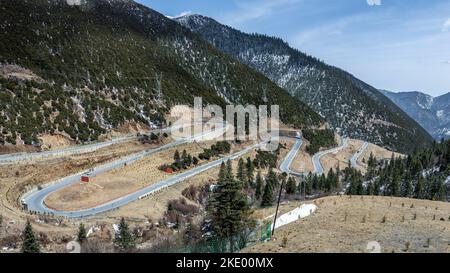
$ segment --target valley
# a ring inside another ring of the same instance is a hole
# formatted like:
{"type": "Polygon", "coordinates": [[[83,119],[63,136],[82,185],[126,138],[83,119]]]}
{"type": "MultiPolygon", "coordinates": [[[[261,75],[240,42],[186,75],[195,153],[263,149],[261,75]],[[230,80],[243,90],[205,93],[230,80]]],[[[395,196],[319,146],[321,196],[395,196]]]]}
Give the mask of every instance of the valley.
{"type": "MultiPolygon", "coordinates": [[[[255,157],[255,146],[250,143],[244,143],[232,146],[230,153],[231,157],[227,156],[209,163],[202,163],[191,170],[184,171],[179,174],[168,174],[158,170],[158,166],[170,160],[175,150],[182,150],[192,154],[197,154],[215,142],[188,142],[184,141],[175,146],[170,143],[178,143],[167,139],[157,147],[152,148],[146,145],[139,149],[145,149],[135,155],[146,154],[138,159],[134,156],[124,154],[119,164],[114,161],[105,165],[88,164],[83,166],[85,170],[93,170],[93,176],[88,184],[80,181],[81,174],[87,172],[82,170],[77,174],[62,179],[57,182],[48,184],[56,174],[46,172],[44,166],[50,169],[61,169],[62,166],[85,159],[90,158],[95,154],[101,153],[117,155],[123,145],[143,146],[134,140],[123,143],[116,143],[94,152],[84,153],[53,158],[37,157],[31,165],[33,158],[28,159],[24,162],[19,160],[18,169],[22,169],[21,165],[27,165],[40,166],[41,172],[32,171],[35,181],[46,177],[47,182],[38,184],[39,188],[35,191],[31,188],[27,178],[20,171],[14,183],[9,182],[8,176],[4,176],[1,180],[3,186],[14,187],[20,185],[27,191],[13,194],[9,191],[3,192],[2,196],[9,195],[10,199],[2,199],[2,214],[9,223],[5,228],[10,231],[25,219],[30,219],[26,212],[20,209],[21,205],[19,201],[24,193],[23,203],[31,213],[36,215],[37,229],[47,232],[51,230],[50,235],[56,243],[59,235],[67,234],[68,230],[76,231],[77,223],[81,221],[87,225],[101,226],[105,228],[110,227],[118,219],[125,216],[137,224],[153,223],[148,220],[164,217],[166,203],[183,197],[182,192],[191,185],[200,187],[206,183],[211,183],[217,175],[219,162],[234,158],[233,165],[237,167],[238,159],[242,156],[255,157]],[[171,180],[184,183],[175,183],[167,188],[156,188],[152,194],[126,201],[121,197],[145,195],[144,193],[132,194],[152,185],[156,186],[171,180]],[[66,223],[60,227],[52,226],[51,221],[66,223]],[[32,196],[36,193],[43,198],[35,201],[32,196]],[[124,164],[128,159],[129,157],[134,161],[124,164]],[[122,201],[110,201],[118,198],[122,201]],[[108,166],[115,167],[110,171],[108,166]],[[154,155],[149,151],[155,151],[154,155]],[[38,205],[41,201],[43,206],[38,205]]],[[[283,161],[278,167],[283,169],[282,165],[286,165],[290,168],[296,168],[300,165],[313,165],[311,157],[309,162],[300,162],[293,159],[308,154],[295,143],[302,138],[292,138],[282,137],[282,143],[285,147],[279,156],[279,162],[283,161]]],[[[349,158],[349,153],[346,149],[340,150],[332,149],[328,152],[333,156],[326,159],[320,159],[317,164],[329,164],[334,161],[334,166],[341,164],[343,160],[338,157],[349,158]]],[[[8,168],[10,172],[14,173],[11,163],[4,162],[2,168],[8,168]]],[[[47,251],[54,251],[59,248],[58,244],[52,243],[47,251]]],[[[374,146],[379,154],[389,154],[381,148],[374,146]]],[[[286,211],[288,203],[282,205],[281,211],[286,211]]],[[[293,172],[294,175],[307,175],[306,171],[302,174],[293,172]]]]}
{"type": "Polygon", "coordinates": [[[396,93],[378,89],[347,71],[307,54],[280,38],[256,33],[247,33],[209,17],[188,12],[178,16],[167,16],[142,3],[131,0],[2,0],[0,6],[0,253],[238,253],[411,253],[450,253],[450,142],[447,138],[447,95],[433,97],[418,93],[396,93]]]}

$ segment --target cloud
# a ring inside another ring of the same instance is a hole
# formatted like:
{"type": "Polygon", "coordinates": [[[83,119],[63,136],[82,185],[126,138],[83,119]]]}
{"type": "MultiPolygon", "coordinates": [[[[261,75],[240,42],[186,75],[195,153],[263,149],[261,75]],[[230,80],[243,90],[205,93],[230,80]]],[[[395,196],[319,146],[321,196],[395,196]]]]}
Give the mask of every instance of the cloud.
{"type": "Polygon", "coordinates": [[[450,18],[448,19],[447,20],[443,25],[443,31],[447,31],[450,30],[450,18]]]}
{"type": "Polygon", "coordinates": [[[223,22],[229,25],[235,26],[254,20],[269,16],[275,13],[280,9],[298,3],[303,0],[266,0],[262,1],[238,1],[237,4],[239,9],[225,16],[223,22]]]}
{"type": "Polygon", "coordinates": [[[325,40],[329,42],[336,41],[337,37],[340,36],[345,35],[347,30],[349,26],[356,24],[368,18],[364,13],[359,15],[354,15],[346,17],[341,18],[323,25],[307,29],[300,32],[295,35],[290,41],[293,45],[297,47],[302,48],[307,44],[314,44],[318,41],[323,41],[325,40]]]}
{"type": "Polygon", "coordinates": [[[373,6],[379,6],[383,3],[380,3],[383,1],[379,0],[366,0],[368,5],[373,6]]]}
{"type": "Polygon", "coordinates": [[[190,15],[195,14],[191,11],[183,11],[185,12],[181,12],[180,14],[174,16],[170,16],[166,15],[167,18],[172,19],[181,17],[190,15]]]}

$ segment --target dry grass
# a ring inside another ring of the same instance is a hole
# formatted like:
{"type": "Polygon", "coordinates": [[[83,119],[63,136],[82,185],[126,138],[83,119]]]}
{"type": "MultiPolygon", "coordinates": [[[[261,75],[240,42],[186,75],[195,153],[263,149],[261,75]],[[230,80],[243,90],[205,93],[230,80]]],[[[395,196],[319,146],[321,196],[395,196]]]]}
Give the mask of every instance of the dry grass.
{"type": "MultiPolygon", "coordinates": [[[[366,163],[367,163],[371,153],[373,153],[373,156],[378,160],[386,159],[390,159],[393,153],[393,152],[370,143],[368,147],[358,160],[358,164],[362,165],[366,165],[366,163]],[[363,161],[364,159],[365,163],[363,161]]],[[[394,153],[394,156],[396,157],[405,156],[399,153],[394,153]]]]}
{"type": "Polygon", "coordinates": [[[367,252],[367,242],[375,241],[379,242],[382,248],[382,252],[449,252],[450,236],[450,204],[446,203],[420,200],[384,197],[362,197],[337,196],[320,199],[315,202],[319,208],[316,214],[280,228],[270,242],[262,243],[245,250],[247,252],[361,252],[367,252]],[[286,236],[287,244],[283,246],[283,240],[286,236]]]}

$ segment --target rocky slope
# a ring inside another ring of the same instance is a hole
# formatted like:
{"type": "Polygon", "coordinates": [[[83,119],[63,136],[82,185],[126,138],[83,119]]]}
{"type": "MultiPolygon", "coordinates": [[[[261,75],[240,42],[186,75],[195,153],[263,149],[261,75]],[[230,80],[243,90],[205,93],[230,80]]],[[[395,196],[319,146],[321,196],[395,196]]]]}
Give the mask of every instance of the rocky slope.
{"type": "Polygon", "coordinates": [[[450,138],[450,93],[435,97],[419,92],[406,92],[396,93],[384,90],[380,90],[384,94],[401,108],[424,128],[437,140],[450,138]]]}

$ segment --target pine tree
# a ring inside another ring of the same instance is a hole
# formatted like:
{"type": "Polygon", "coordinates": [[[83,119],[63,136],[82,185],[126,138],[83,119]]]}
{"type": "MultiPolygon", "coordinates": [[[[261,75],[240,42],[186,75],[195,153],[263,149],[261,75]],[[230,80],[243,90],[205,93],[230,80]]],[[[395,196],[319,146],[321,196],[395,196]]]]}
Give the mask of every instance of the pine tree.
{"type": "Polygon", "coordinates": [[[250,207],[247,202],[247,197],[244,192],[242,187],[242,183],[233,178],[232,173],[231,163],[229,160],[226,165],[222,164],[217,187],[214,191],[207,206],[207,218],[211,220],[212,228],[216,237],[232,239],[234,235],[238,234],[246,229],[250,224],[250,207]]]}
{"type": "Polygon", "coordinates": [[[120,222],[119,225],[118,231],[115,238],[114,242],[119,249],[123,251],[127,251],[133,249],[135,246],[135,238],[131,231],[130,231],[127,223],[126,223],[124,218],[122,217],[120,222]]]}
{"type": "Polygon", "coordinates": [[[286,193],[289,194],[295,194],[296,190],[296,183],[294,179],[295,178],[290,177],[289,178],[286,184],[286,193]]]}
{"type": "Polygon", "coordinates": [[[232,167],[232,163],[229,159],[226,164],[226,169],[225,176],[228,181],[234,180],[234,177],[232,167]]]}
{"type": "Polygon", "coordinates": [[[186,150],[183,150],[181,157],[181,159],[182,167],[185,168],[189,165],[188,162],[189,158],[188,160],[188,155],[186,150]]]}
{"type": "Polygon", "coordinates": [[[319,184],[320,182],[318,177],[315,173],[312,178],[312,188],[315,192],[316,191],[319,189],[319,184]]]}
{"type": "Polygon", "coordinates": [[[334,187],[334,182],[335,184],[334,178],[335,180],[334,176],[335,176],[334,172],[332,168],[331,167],[327,175],[325,185],[325,189],[327,192],[331,192],[334,187]]]}
{"type": "Polygon", "coordinates": [[[380,186],[381,188],[380,182],[380,178],[376,178],[378,179],[375,179],[373,187],[373,195],[378,196],[380,195],[380,186]]]}
{"type": "Polygon", "coordinates": [[[422,175],[419,175],[419,176],[415,190],[415,198],[420,199],[424,199],[425,197],[425,183],[424,179],[422,175]]]}
{"type": "Polygon", "coordinates": [[[199,161],[200,160],[196,157],[193,157],[192,162],[194,165],[198,165],[199,161]]]}
{"type": "Polygon", "coordinates": [[[401,178],[398,175],[394,175],[394,176],[391,181],[390,188],[390,194],[391,196],[395,196],[397,197],[401,195],[400,188],[400,182],[401,178]]]}
{"type": "Polygon", "coordinates": [[[412,197],[413,193],[413,187],[411,179],[408,177],[406,177],[403,182],[402,187],[402,197],[406,197],[408,198],[412,197]]]}
{"type": "Polygon", "coordinates": [[[247,159],[246,165],[247,175],[247,181],[250,186],[252,186],[254,183],[254,167],[253,162],[249,156],[247,159]]]}
{"type": "Polygon", "coordinates": [[[312,173],[310,173],[307,178],[305,182],[306,183],[306,187],[305,191],[306,195],[311,195],[313,192],[313,178],[311,174],[312,173]]]}
{"type": "Polygon", "coordinates": [[[225,162],[221,162],[223,163],[221,164],[218,176],[218,183],[219,185],[225,182],[227,178],[226,170],[226,166],[225,162]]]}
{"type": "Polygon", "coordinates": [[[180,154],[178,150],[176,150],[174,154],[174,162],[177,167],[181,167],[181,159],[180,154]]]}
{"type": "Polygon", "coordinates": [[[364,189],[363,184],[362,177],[361,173],[353,169],[352,169],[349,174],[348,179],[350,181],[350,185],[347,190],[347,194],[354,195],[363,195],[364,193],[364,189]]]}
{"type": "Polygon", "coordinates": [[[263,182],[264,184],[261,174],[261,172],[259,171],[256,178],[256,183],[255,196],[256,200],[259,200],[261,196],[263,189],[263,182]]]}
{"type": "Polygon", "coordinates": [[[273,183],[272,183],[266,179],[266,183],[264,191],[262,198],[261,207],[268,207],[272,206],[274,201],[273,190],[273,183]]]}
{"type": "Polygon", "coordinates": [[[273,191],[274,190],[279,186],[279,183],[278,178],[276,174],[273,170],[273,168],[269,168],[269,170],[267,174],[266,179],[265,178],[266,183],[270,183],[273,191]]]}
{"type": "Polygon", "coordinates": [[[243,184],[246,183],[247,180],[246,179],[245,164],[243,159],[241,157],[238,162],[237,179],[243,183],[243,184]]]}
{"type": "Polygon", "coordinates": [[[319,178],[318,185],[318,189],[320,190],[324,190],[326,186],[326,177],[324,173],[322,173],[319,178]]]}
{"type": "Polygon", "coordinates": [[[39,253],[40,251],[40,246],[38,240],[37,240],[30,222],[27,220],[25,228],[23,232],[22,233],[22,245],[21,252],[24,253],[39,253]]]}
{"type": "Polygon", "coordinates": [[[373,154],[373,152],[371,152],[369,158],[368,162],[367,164],[369,169],[371,170],[375,170],[377,163],[376,159],[373,154]]]}
{"type": "Polygon", "coordinates": [[[374,184],[371,182],[369,182],[367,186],[366,193],[366,195],[370,195],[368,196],[374,195],[374,184]]]}
{"type": "Polygon", "coordinates": [[[87,239],[87,233],[85,227],[83,223],[80,223],[78,232],[77,237],[77,241],[81,244],[83,244],[87,239]]]}
{"type": "Polygon", "coordinates": [[[440,184],[439,193],[439,201],[441,201],[446,202],[447,200],[447,196],[446,189],[444,183],[441,182],[440,184]]]}

